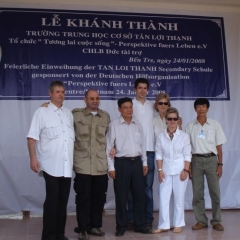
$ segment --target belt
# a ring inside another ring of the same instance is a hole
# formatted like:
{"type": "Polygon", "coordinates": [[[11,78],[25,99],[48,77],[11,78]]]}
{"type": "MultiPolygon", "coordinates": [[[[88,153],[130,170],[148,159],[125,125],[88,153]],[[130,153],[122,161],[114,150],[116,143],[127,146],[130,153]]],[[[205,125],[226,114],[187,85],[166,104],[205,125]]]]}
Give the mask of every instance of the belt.
{"type": "Polygon", "coordinates": [[[115,160],[128,160],[132,161],[139,160],[140,159],[141,161],[141,156],[137,156],[135,157],[115,157],[115,160]]]}
{"type": "Polygon", "coordinates": [[[203,157],[207,158],[208,157],[216,156],[216,154],[212,153],[208,153],[206,154],[192,154],[192,156],[203,157]]]}

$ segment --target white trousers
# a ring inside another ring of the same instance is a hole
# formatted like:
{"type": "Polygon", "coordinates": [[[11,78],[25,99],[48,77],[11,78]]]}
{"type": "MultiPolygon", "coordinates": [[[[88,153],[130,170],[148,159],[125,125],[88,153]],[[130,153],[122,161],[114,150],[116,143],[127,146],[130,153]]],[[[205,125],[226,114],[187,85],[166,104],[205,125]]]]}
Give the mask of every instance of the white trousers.
{"type": "Polygon", "coordinates": [[[171,221],[174,227],[180,227],[185,226],[184,213],[184,206],[185,192],[188,180],[188,178],[184,181],[180,181],[180,175],[165,175],[165,178],[163,182],[159,184],[159,221],[158,228],[163,229],[170,229],[170,219],[169,208],[171,195],[173,194],[174,201],[173,208],[173,221],[171,221]]]}

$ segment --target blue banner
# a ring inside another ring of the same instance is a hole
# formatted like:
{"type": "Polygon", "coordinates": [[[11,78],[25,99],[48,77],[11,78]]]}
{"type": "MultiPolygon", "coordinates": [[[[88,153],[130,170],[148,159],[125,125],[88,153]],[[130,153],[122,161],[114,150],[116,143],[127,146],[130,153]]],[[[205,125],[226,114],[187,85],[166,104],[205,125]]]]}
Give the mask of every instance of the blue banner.
{"type": "Polygon", "coordinates": [[[66,99],[83,99],[85,92],[89,89],[98,89],[102,99],[117,99],[124,96],[133,97],[135,94],[133,88],[134,81],[138,78],[147,78],[150,82],[148,98],[153,100],[158,93],[165,92],[169,94],[172,100],[187,100],[199,97],[205,97],[212,100],[230,100],[223,17],[207,17],[163,15],[128,13],[98,12],[51,10],[1,9],[0,16],[0,99],[14,99],[23,100],[48,98],[48,86],[52,80],[60,80],[64,82],[66,87],[66,99]]]}

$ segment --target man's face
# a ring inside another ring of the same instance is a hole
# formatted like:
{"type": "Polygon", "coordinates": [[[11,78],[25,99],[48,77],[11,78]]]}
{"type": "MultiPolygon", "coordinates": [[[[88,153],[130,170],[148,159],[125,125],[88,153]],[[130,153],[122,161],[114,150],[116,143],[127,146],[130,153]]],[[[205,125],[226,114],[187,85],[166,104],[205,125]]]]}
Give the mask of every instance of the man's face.
{"type": "Polygon", "coordinates": [[[202,105],[198,105],[195,107],[195,111],[196,111],[198,117],[206,117],[208,110],[208,109],[206,104],[202,105]]]}
{"type": "Polygon", "coordinates": [[[133,111],[132,103],[130,102],[126,102],[122,104],[120,108],[118,108],[119,111],[124,119],[127,119],[132,117],[133,111]]]}
{"type": "Polygon", "coordinates": [[[65,95],[65,91],[64,87],[60,86],[56,86],[53,88],[53,92],[50,91],[49,94],[51,98],[52,103],[58,106],[62,105],[63,100],[64,102],[65,95]]]}
{"type": "Polygon", "coordinates": [[[139,83],[137,87],[136,89],[135,87],[136,97],[138,99],[145,98],[147,94],[148,90],[147,85],[146,83],[139,83]]]}
{"type": "Polygon", "coordinates": [[[100,103],[99,95],[97,91],[92,90],[90,91],[89,91],[87,96],[84,99],[84,101],[88,110],[91,111],[97,111],[100,103]]]}

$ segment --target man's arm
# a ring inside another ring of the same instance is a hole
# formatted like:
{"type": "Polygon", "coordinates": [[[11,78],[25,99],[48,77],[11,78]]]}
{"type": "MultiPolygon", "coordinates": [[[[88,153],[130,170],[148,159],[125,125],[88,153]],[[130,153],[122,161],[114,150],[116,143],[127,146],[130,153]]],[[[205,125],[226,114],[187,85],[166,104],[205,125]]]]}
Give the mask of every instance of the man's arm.
{"type": "Polygon", "coordinates": [[[216,145],[217,150],[218,164],[217,170],[216,174],[218,175],[218,179],[220,179],[222,175],[223,171],[222,170],[222,145],[218,145],[217,147],[216,145]]]}
{"type": "MultiPolygon", "coordinates": [[[[114,179],[116,178],[115,170],[114,165],[114,158],[111,157],[109,153],[110,153],[114,146],[115,139],[116,137],[113,124],[111,122],[108,127],[108,130],[106,136],[107,144],[106,148],[106,152],[108,164],[108,172],[110,177],[114,179]]],[[[115,153],[114,156],[116,153],[115,151],[115,153]]]]}
{"type": "Polygon", "coordinates": [[[32,138],[27,138],[28,143],[28,147],[30,158],[30,167],[32,170],[33,171],[37,173],[39,172],[39,163],[36,157],[36,152],[35,148],[36,144],[36,140],[32,138]]]}
{"type": "Polygon", "coordinates": [[[147,159],[146,149],[146,145],[145,140],[143,136],[144,136],[142,125],[139,122],[139,126],[142,137],[141,140],[142,138],[142,147],[141,145],[142,153],[142,157],[141,155],[143,166],[143,175],[146,176],[148,172],[147,159]]]}

